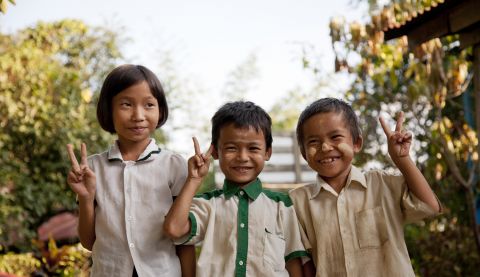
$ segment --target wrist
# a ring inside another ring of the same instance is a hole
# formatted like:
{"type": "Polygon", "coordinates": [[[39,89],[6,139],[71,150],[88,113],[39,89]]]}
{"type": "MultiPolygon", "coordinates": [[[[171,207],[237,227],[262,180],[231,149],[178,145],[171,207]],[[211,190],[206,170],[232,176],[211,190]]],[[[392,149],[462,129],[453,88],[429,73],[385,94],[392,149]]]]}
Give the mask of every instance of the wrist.
{"type": "Polygon", "coordinates": [[[198,177],[188,176],[186,182],[187,184],[192,185],[197,187],[200,186],[203,180],[203,177],[198,177]]]}
{"type": "Polygon", "coordinates": [[[95,198],[94,196],[82,196],[78,195],[78,201],[79,205],[85,206],[89,206],[94,204],[95,198]]]}
{"type": "Polygon", "coordinates": [[[409,155],[405,156],[392,158],[393,161],[396,166],[400,169],[406,165],[409,164],[415,164],[409,155]]]}

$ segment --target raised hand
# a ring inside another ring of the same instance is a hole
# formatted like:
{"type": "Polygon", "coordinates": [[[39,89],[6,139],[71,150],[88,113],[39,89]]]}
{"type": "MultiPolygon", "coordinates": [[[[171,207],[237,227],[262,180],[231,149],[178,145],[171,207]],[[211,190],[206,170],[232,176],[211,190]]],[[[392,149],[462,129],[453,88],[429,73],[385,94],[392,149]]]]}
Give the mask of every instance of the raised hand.
{"type": "Polygon", "coordinates": [[[208,173],[210,162],[210,160],[211,154],[213,150],[213,146],[211,145],[207,152],[204,154],[202,154],[199,145],[198,140],[194,137],[192,137],[195,150],[195,155],[191,157],[188,161],[189,173],[189,177],[192,178],[201,178],[205,177],[208,173]]]}
{"type": "Polygon", "coordinates": [[[81,143],[81,160],[80,164],[79,164],[75,155],[73,146],[70,144],[67,145],[67,149],[68,153],[71,163],[71,168],[68,174],[67,182],[73,191],[78,195],[79,199],[91,200],[92,201],[94,200],[96,187],[96,180],[95,173],[89,168],[87,160],[87,151],[85,143],[81,143]]]}
{"type": "Polygon", "coordinates": [[[412,140],[412,134],[409,132],[405,132],[402,128],[404,120],[404,113],[400,112],[396,122],[396,126],[394,131],[390,130],[390,129],[387,125],[384,120],[381,116],[379,118],[381,125],[387,137],[388,145],[388,150],[391,157],[395,162],[396,157],[397,158],[405,157],[409,155],[409,152],[412,140]]]}

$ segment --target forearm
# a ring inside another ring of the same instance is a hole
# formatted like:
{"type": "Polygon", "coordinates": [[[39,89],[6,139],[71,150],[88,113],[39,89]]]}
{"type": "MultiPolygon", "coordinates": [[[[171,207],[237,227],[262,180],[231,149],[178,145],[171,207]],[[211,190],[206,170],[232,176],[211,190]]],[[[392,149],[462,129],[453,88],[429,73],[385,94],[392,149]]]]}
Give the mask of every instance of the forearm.
{"type": "Polygon", "coordinates": [[[189,232],[191,223],[188,219],[188,215],[189,213],[192,200],[201,182],[201,179],[194,179],[188,178],[178,197],[176,198],[167,215],[166,216],[164,224],[164,231],[167,236],[173,239],[179,238],[185,235],[189,232]]]}
{"type": "Polygon", "coordinates": [[[436,211],[440,211],[440,207],[436,197],[430,186],[427,181],[423,175],[409,156],[408,156],[398,158],[394,161],[396,165],[401,172],[405,179],[407,185],[410,191],[419,199],[428,205],[436,211]]]}
{"type": "Polygon", "coordinates": [[[196,259],[195,246],[193,245],[180,245],[176,246],[176,252],[181,264],[182,277],[194,277],[196,273],[196,259]]]}
{"type": "Polygon", "coordinates": [[[315,267],[313,263],[313,261],[309,260],[311,261],[306,262],[303,266],[303,272],[305,277],[314,277],[316,275],[316,271],[315,267]]]}
{"type": "Polygon", "coordinates": [[[303,275],[302,265],[301,260],[300,258],[290,259],[286,264],[286,268],[289,274],[289,276],[295,276],[302,277],[303,275]]]}
{"type": "Polygon", "coordinates": [[[87,249],[92,250],[95,239],[95,223],[94,200],[85,200],[79,199],[79,213],[78,232],[79,238],[82,245],[87,249]]]}

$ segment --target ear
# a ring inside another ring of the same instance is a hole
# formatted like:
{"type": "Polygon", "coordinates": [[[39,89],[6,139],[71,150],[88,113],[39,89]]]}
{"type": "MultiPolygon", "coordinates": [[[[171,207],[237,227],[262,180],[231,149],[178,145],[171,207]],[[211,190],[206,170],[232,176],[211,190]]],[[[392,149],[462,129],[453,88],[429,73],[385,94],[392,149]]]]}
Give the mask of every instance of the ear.
{"type": "Polygon", "coordinates": [[[363,140],[362,136],[359,136],[359,137],[355,143],[354,141],[353,147],[354,153],[359,153],[362,148],[363,144],[363,140]]]}
{"type": "Polygon", "coordinates": [[[269,147],[266,152],[265,155],[265,161],[268,161],[270,158],[272,154],[272,147],[269,147]]]}
{"type": "Polygon", "coordinates": [[[218,158],[218,152],[215,146],[212,144],[213,147],[211,155],[214,159],[215,160],[219,159],[218,158]]]}

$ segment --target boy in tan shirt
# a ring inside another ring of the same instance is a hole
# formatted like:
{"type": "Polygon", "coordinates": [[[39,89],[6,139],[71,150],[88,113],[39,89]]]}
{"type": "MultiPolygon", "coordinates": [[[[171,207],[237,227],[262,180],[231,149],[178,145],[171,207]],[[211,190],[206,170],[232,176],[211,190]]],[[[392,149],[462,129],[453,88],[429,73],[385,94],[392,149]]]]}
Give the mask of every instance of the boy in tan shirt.
{"type": "Polygon", "coordinates": [[[404,239],[403,226],[406,222],[415,221],[439,213],[441,209],[439,202],[422,174],[409,156],[412,134],[402,131],[403,113],[398,117],[395,130],[391,131],[381,117],[380,122],[388,140],[388,150],[391,158],[402,174],[389,173],[380,169],[363,173],[352,164],[353,156],[361,150],[363,141],[357,117],[349,104],[337,99],[325,98],[316,101],[306,108],[300,116],[297,128],[297,139],[303,156],[311,168],[317,172],[317,182],[294,190],[290,194],[300,223],[306,234],[304,241],[305,247],[312,253],[312,261],[305,263],[304,268],[310,275],[325,276],[414,276],[404,239]]]}

